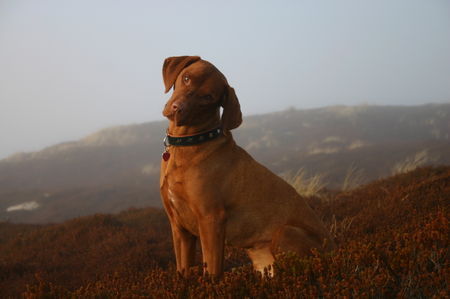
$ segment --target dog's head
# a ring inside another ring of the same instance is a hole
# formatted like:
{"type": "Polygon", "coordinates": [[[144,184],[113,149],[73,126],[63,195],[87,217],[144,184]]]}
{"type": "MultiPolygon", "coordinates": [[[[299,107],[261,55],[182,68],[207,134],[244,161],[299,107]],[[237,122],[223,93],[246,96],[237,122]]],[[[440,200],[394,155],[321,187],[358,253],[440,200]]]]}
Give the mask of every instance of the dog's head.
{"type": "Polygon", "coordinates": [[[178,57],[169,57],[164,61],[163,70],[163,77],[166,93],[173,87],[174,91],[171,97],[166,104],[162,114],[178,126],[193,126],[201,124],[209,120],[213,117],[218,118],[220,113],[220,107],[224,107],[221,119],[221,125],[224,130],[230,130],[236,128],[241,124],[242,120],[240,105],[233,88],[229,86],[225,76],[213,65],[207,61],[203,60],[198,56],[180,56],[178,57]]]}

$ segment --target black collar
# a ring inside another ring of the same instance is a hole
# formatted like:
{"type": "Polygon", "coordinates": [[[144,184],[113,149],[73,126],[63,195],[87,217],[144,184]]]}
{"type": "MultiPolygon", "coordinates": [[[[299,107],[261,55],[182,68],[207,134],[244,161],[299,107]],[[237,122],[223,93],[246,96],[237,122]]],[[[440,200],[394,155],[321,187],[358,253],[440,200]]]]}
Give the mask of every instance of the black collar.
{"type": "Polygon", "coordinates": [[[215,128],[215,129],[202,133],[194,135],[189,136],[177,137],[171,136],[167,134],[165,138],[164,139],[164,145],[165,147],[172,146],[186,146],[195,145],[208,141],[212,140],[220,136],[222,132],[222,128],[215,128]]]}

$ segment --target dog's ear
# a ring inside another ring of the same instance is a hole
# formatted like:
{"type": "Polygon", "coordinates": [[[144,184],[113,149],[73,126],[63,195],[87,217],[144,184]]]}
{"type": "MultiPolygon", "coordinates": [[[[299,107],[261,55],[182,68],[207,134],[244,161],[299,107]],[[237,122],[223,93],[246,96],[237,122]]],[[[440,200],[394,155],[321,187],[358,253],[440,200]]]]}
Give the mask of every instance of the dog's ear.
{"type": "Polygon", "coordinates": [[[240,109],[240,105],[237,97],[233,88],[229,86],[227,86],[221,106],[223,107],[222,120],[222,127],[225,132],[237,128],[242,122],[242,114],[240,109]]]}
{"type": "Polygon", "coordinates": [[[165,86],[165,93],[167,93],[175,83],[178,76],[183,69],[189,65],[201,59],[199,56],[180,56],[176,57],[172,57],[166,58],[164,62],[162,71],[163,75],[163,79],[165,86]]]}

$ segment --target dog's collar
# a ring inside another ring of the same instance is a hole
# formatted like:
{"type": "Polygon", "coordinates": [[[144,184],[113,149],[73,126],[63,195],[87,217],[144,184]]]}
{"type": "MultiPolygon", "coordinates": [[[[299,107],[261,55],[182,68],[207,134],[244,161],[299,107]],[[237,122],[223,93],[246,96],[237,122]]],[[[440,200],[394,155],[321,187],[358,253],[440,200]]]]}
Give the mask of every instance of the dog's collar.
{"type": "Polygon", "coordinates": [[[164,145],[167,149],[168,146],[186,146],[195,145],[209,141],[210,141],[220,136],[222,132],[222,128],[219,127],[209,131],[202,133],[194,135],[176,137],[178,136],[170,136],[167,132],[164,141],[164,145]]]}

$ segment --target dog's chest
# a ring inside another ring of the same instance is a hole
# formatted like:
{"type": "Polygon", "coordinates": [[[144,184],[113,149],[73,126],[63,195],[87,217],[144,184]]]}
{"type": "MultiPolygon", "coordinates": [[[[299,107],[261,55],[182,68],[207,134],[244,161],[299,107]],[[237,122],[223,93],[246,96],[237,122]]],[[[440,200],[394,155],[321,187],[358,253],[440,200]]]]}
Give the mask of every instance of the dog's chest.
{"type": "Polygon", "coordinates": [[[172,176],[167,176],[164,184],[166,196],[164,198],[166,205],[171,211],[173,216],[173,220],[179,225],[196,235],[198,235],[198,226],[196,217],[191,207],[185,188],[186,188],[186,184],[183,178],[179,176],[174,175],[172,176]]]}

